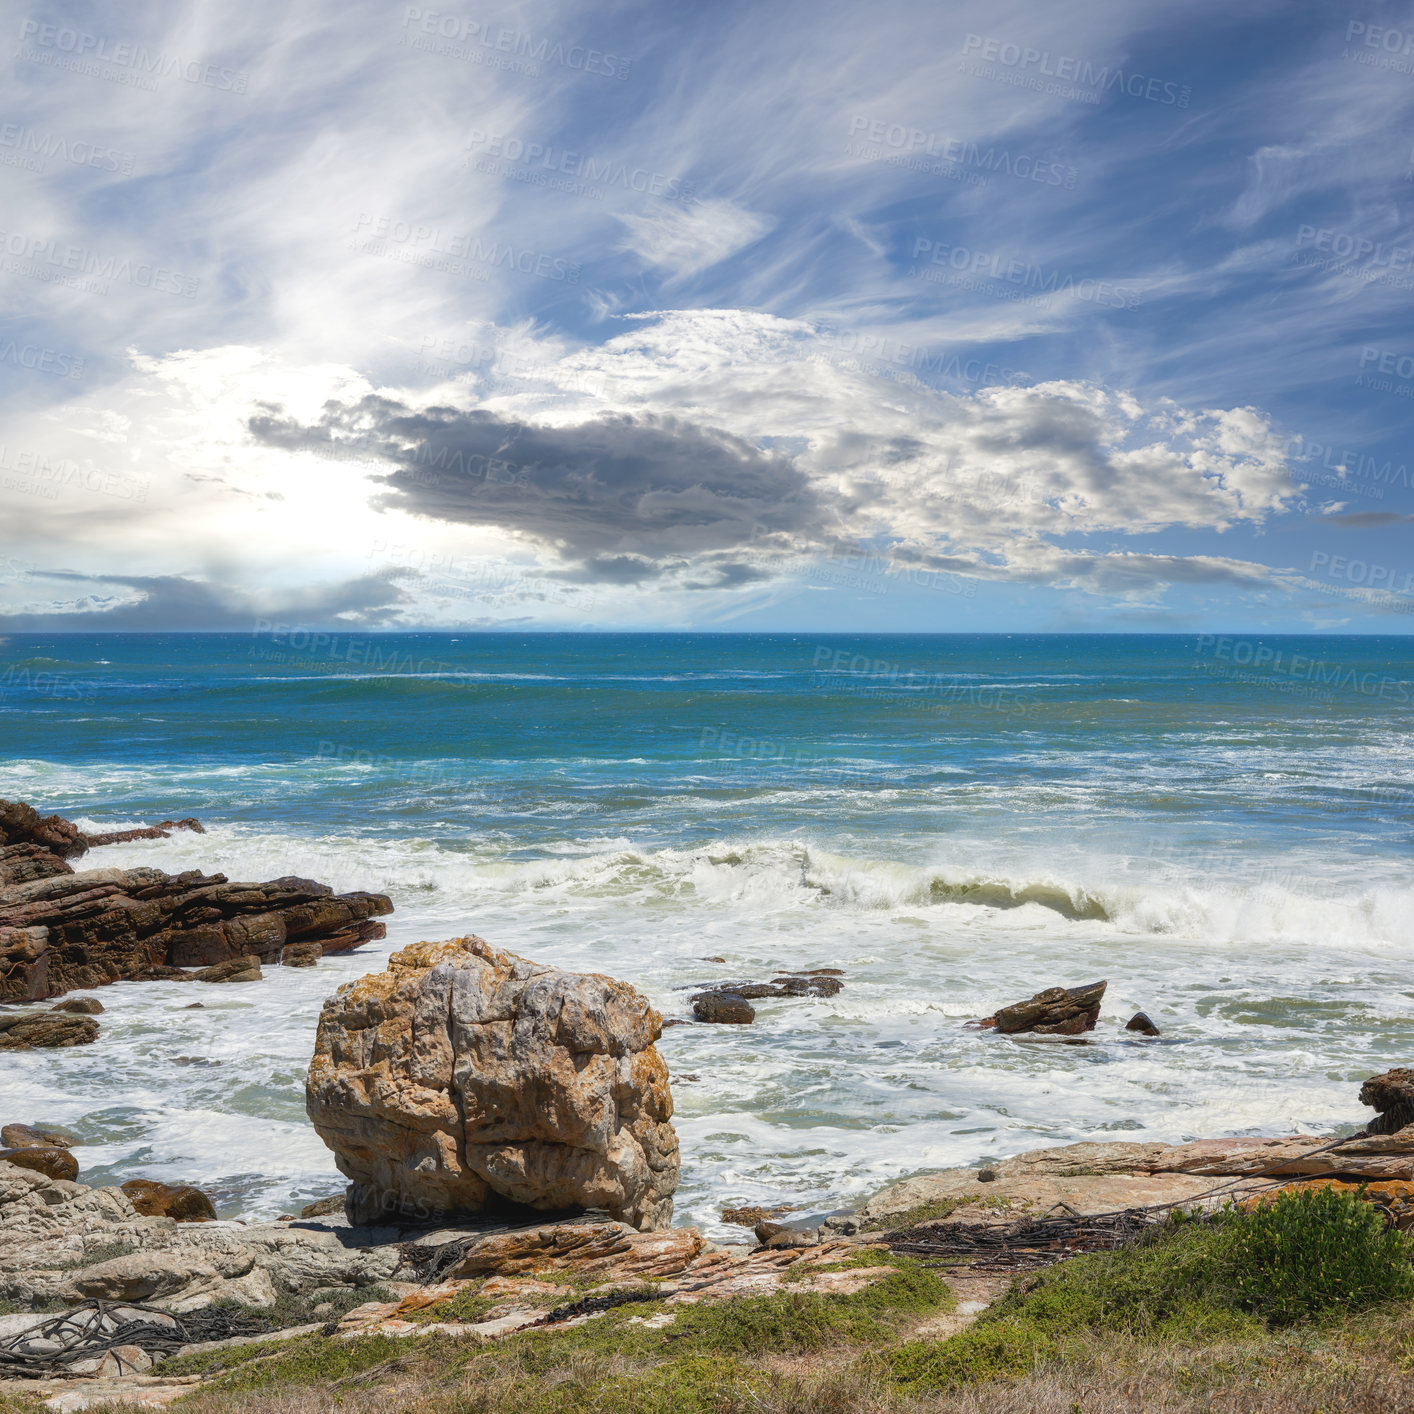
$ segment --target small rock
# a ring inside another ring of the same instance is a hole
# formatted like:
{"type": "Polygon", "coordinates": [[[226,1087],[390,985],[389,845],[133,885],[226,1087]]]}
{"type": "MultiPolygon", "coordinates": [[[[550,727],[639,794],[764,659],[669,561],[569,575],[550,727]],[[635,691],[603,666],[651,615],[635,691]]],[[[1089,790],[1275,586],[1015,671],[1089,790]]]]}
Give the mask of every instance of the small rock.
{"type": "Polygon", "coordinates": [[[319,1316],[327,1315],[333,1311],[333,1306],[331,1302],[325,1301],[311,1307],[310,1312],[312,1315],[319,1316]]]}
{"type": "Polygon", "coordinates": [[[205,1009],[204,1003],[197,1002],[190,1004],[180,1009],[205,1009]]]}
{"type": "Polygon", "coordinates": [[[186,1066],[190,1065],[206,1067],[219,1065],[223,1063],[210,1057],[181,1055],[173,1058],[175,1064],[186,1066]]]}
{"type": "Polygon", "coordinates": [[[0,1160],[43,1174],[52,1179],[72,1181],[77,1179],[79,1168],[77,1160],[65,1147],[27,1147],[0,1149],[0,1160]]]}
{"type": "Polygon", "coordinates": [[[993,1169],[985,1168],[977,1172],[977,1181],[981,1183],[989,1183],[996,1182],[998,1178],[998,1174],[993,1169]]]}
{"type": "Polygon", "coordinates": [[[1002,1007],[992,1016],[979,1023],[982,1028],[994,1028],[1001,1034],[1016,1034],[1024,1032],[1069,1036],[1094,1029],[1107,983],[1101,982],[1072,988],[1054,987],[1037,993],[1026,1001],[1002,1007]]]}
{"type": "Polygon", "coordinates": [[[200,834],[206,833],[205,827],[195,817],[188,817],[178,821],[167,820],[160,822],[155,828],[162,830],[173,830],[180,829],[187,830],[200,834]]]}
{"type": "Polygon", "coordinates": [[[209,1197],[196,1187],[189,1185],[170,1185],[153,1180],[133,1179],[120,1185],[140,1215],[170,1217],[179,1222],[194,1222],[215,1220],[216,1213],[209,1197]]]}
{"type": "Polygon", "coordinates": [[[76,1142],[72,1137],[58,1131],[38,1129],[24,1124],[13,1123],[0,1127],[0,1145],[10,1148],[47,1148],[54,1147],[68,1149],[76,1142]]]}
{"type": "Polygon", "coordinates": [[[93,1015],[102,1013],[105,1009],[102,1003],[95,998],[87,997],[65,999],[57,1003],[51,1010],[55,1012],[62,1012],[93,1015]]]}
{"type": "Polygon", "coordinates": [[[277,1217],[275,1221],[282,1222],[289,1222],[297,1220],[295,1214],[282,1214],[277,1217]]]}
{"type": "Polygon", "coordinates": [[[693,1014],[699,1021],[720,1024],[751,1024],[755,1018],[755,1011],[745,999],[737,994],[725,992],[707,992],[692,998],[693,1014]]]}
{"type": "Polygon", "coordinates": [[[112,1378],[144,1373],[152,1368],[153,1360],[141,1347],[134,1345],[123,1345],[112,1348],[103,1355],[94,1373],[100,1378],[112,1378]]]}
{"type": "Polygon", "coordinates": [[[315,1201],[302,1208],[300,1216],[304,1218],[311,1218],[334,1214],[341,1214],[344,1210],[344,1196],[340,1194],[315,1201]]]}
{"type": "Polygon", "coordinates": [[[292,967],[313,967],[324,958],[323,944],[317,941],[288,943],[281,952],[280,961],[282,965],[292,967]]]}
{"type": "Polygon", "coordinates": [[[1140,1033],[1146,1036],[1157,1036],[1161,1034],[1160,1030],[1146,1013],[1141,1011],[1136,1013],[1126,1024],[1125,1030],[1140,1033]]]}
{"type": "Polygon", "coordinates": [[[843,1236],[854,1236],[859,1232],[860,1224],[857,1215],[838,1215],[827,1217],[822,1224],[822,1231],[843,1236]]]}
{"type": "Polygon", "coordinates": [[[809,1247],[819,1245],[820,1239],[819,1228],[797,1229],[766,1221],[755,1224],[754,1232],[761,1246],[774,1250],[809,1247]]]}
{"type": "Polygon", "coordinates": [[[711,956],[698,959],[701,961],[719,964],[723,964],[727,960],[723,957],[717,956],[711,956]]]}
{"type": "Polygon", "coordinates": [[[781,1205],[769,1209],[759,1206],[751,1206],[722,1210],[721,1219],[726,1224],[753,1228],[762,1223],[768,1223],[771,1219],[795,1210],[794,1205],[781,1205]]]}

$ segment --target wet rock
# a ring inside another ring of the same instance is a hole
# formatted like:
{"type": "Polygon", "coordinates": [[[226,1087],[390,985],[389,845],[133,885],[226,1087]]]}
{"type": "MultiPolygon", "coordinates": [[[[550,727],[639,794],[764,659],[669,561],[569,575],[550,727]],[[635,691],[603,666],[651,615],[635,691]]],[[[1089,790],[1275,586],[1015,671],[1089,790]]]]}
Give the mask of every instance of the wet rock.
{"type": "Polygon", "coordinates": [[[322,943],[310,941],[288,944],[282,951],[280,959],[282,965],[293,967],[313,967],[324,957],[324,947],[322,943]]]}
{"type": "Polygon", "coordinates": [[[344,1195],[340,1194],[315,1201],[304,1206],[301,1211],[300,1216],[307,1219],[334,1214],[342,1214],[344,1210],[344,1195]]]}
{"type": "Polygon", "coordinates": [[[64,1000],[56,1004],[51,1010],[57,1012],[94,1015],[102,1013],[105,1009],[100,1001],[91,997],[83,997],[64,1000]]]}
{"type": "Polygon", "coordinates": [[[13,1123],[0,1127],[0,1145],[9,1148],[70,1148],[77,1141],[61,1131],[40,1129],[19,1123],[13,1123]]]}
{"type": "Polygon", "coordinates": [[[1126,1023],[1125,1030],[1142,1034],[1146,1036],[1159,1036],[1161,1032],[1148,1015],[1142,1011],[1137,1013],[1126,1023]]]}
{"type": "Polygon", "coordinates": [[[48,1178],[72,1181],[77,1179],[79,1167],[76,1157],[63,1147],[24,1146],[20,1147],[0,1149],[0,1162],[5,1162],[43,1174],[48,1178]]]}
{"type": "Polygon", "coordinates": [[[200,834],[205,834],[206,830],[199,820],[193,817],[189,817],[176,821],[166,820],[159,823],[156,828],[169,831],[178,830],[186,830],[200,834]]]}
{"type": "Polygon", "coordinates": [[[1001,1034],[1027,1033],[1061,1035],[1076,1035],[1095,1028],[1107,982],[1100,982],[1072,988],[1054,987],[1038,993],[1026,1001],[1003,1007],[979,1024],[985,1028],[994,1028],[1001,1034]]]}
{"type": "Polygon", "coordinates": [[[342,987],[324,1006],[307,1083],[307,1112],[342,1172],[352,1180],[345,1209],[354,1223],[401,1211],[423,1215],[481,1210],[494,1196],[541,1209],[600,1208],[634,1227],[651,1230],[669,1222],[679,1156],[666,1068],[655,1046],[662,1019],[632,987],[602,975],[568,973],[494,949],[472,935],[440,943],[420,943],[392,955],[386,970],[342,987]]]}
{"type": "Polygon", "coordinates": [[[1360,1104],[1376,1109],[1376,1117],[1367,1124],[1367,1134],[1391,1134],[1414,1123],[1414,1070],[1402,1067],[1392,1069],[1365,1081],[1359,1093],[1360,1104]]]}
{"type": "Polygon", "coordinates": [[[263,975],[258,958],[251,956],[230,959],[224,962],[199,970],[189,975],[189,980],[217,984],[251,982],[261,980],[263,975]]]}
{"type": "Polygon", "coordinates": [[[51,1013],[31,1013],[0,1017],[0,1049],[64,1048],[94,1042],[99,1031],[98,1023],[87,1016],[75,1016],[51,1013]]]}
{"type": "Polygon", "coordinates": [[[136,1212],[142,1216],[171,1218],[178,1222],[200,1222],[214,1220],[217,1215],[210,1198],[198,1188],[190,1185],[170,1185],[153,1180],[133,1179],[122,1183],[122,1191],[127,1194],[136,1212]]]}
{"type": "Polygon", "coordinates": [[[699,1021],[716,1024],[751,1024],[755,1018],[755,1011],[740,993],[722,992],[707,992],[690,999],[694,1015],[699,1021]]]}

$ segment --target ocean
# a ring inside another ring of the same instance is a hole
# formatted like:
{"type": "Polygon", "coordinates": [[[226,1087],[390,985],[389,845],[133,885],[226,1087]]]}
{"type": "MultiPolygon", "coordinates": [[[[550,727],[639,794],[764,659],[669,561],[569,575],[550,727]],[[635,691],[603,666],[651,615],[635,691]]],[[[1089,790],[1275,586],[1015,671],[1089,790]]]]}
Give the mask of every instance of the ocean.
{"type": "Polygon", "coordinates": [[[199,1184],[227,1215],[272,1216],[340,1190],[343,1181],[304,1116],[303,1080],[321,999],[410,941],[472,933],[530,958],[628,980],[669,1018],[685,1018],[694,985],[830,966],[845,973],[838,996],[760,1000],[752,1027],[681,1025],[664,1031],[683,1157],[676,1218],[724,1236],[720,1208],[755,1203],[832,1211],[904,1175],[1060,1142],[1320,1131],[1361,1119],[1354,1092],[1364,1076],[1413,1059],[1414,639],[1012,635],[318,634],[263,625],[248,635],[10,636],[0,641],[0,794],[105,830],[195,814],[209,831],[95,850],[85,866],[198,867],[253,881],[293,873],[394,898],[387,941],[305,970],[270,968],[261,985],[120,984],[102,990],[101,1040],[90,1048],[0,1055],[0,1119],[73,1126],[86,1182],[144,1176],[199,1184]],[[964,1025],[1044,986],[1110,980],[1101,1022],[1086,1044],[1000,1038],[964,1025]],[[1164,1032],[1148,1042],[1121,1029],[1142,1008],[1164,1032]]]}

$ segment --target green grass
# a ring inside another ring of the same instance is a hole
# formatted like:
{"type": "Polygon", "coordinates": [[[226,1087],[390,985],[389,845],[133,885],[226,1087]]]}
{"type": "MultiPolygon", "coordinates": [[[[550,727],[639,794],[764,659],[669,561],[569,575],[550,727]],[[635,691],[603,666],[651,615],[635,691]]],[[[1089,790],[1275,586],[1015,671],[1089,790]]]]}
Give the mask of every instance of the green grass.
{"type": "Polygon", "coordinates": [[[1328,1322],[1387,1303],[1414,1301],[1414,1244],[1402,1234],[1386,1230],[1378,1211],[1348,1195],[1326,1189],[1294,1193],[1252,1212],[1227,1211],[1205,1221],[1177,1219],[1149,1241],[1112,1252],[1080,1255],[1015,1285],[973,1327],[943,1342],[912,1342],[879,1354],[877,1363],[892,1381],[911,1390],[954,1388],[979,1381],[1022,1377],[1042,1363],[1073,1356],[1087,1335],[1112,1334],[1151,1343],[1248,1338],[1304,1322],[1328,1322]]]}

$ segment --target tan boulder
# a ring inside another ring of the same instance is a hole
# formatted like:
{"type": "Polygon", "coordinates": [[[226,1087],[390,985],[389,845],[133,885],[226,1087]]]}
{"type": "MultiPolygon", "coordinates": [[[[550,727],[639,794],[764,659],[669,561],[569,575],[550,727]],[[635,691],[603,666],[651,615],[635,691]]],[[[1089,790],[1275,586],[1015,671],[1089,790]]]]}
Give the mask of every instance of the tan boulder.
{"type": "Polygon", "coordinates": [[[568,973],[493,949],[477,937],[418,944],[391,955],[386,971],[347,985],[324,1005],[307,1083],[308,1114],[351,1186],[345,1203],[352,1222],[480,1210],[495,1197],[541,1209],[604,1208],[613,1218],[645,1231],[665,1226],[670,1219],[679,1163],[667,1069],[655,1047],[662,1019],[632,987],[602,975],[568,973]]]}

